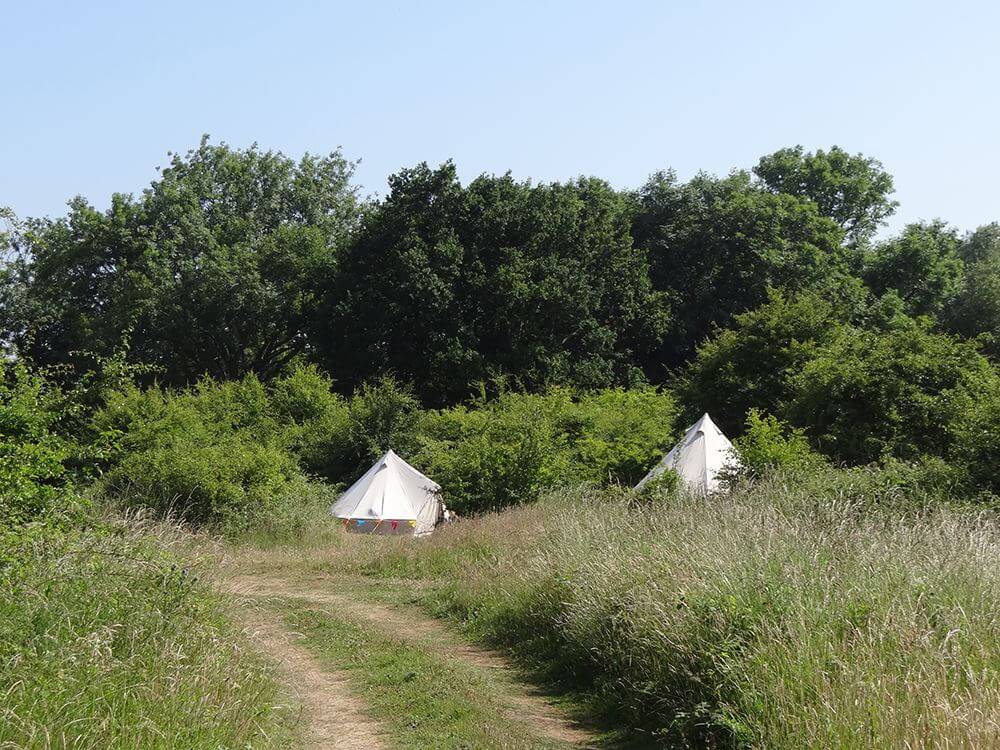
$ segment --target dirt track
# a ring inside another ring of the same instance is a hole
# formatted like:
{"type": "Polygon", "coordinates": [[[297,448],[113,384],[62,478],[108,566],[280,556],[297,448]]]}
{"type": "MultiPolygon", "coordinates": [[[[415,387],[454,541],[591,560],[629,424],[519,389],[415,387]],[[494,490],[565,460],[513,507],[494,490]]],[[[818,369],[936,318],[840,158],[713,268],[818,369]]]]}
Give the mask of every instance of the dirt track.
{"type": "Polygon", "coordinates": [[[256,633],[263,650],[281,663],[284,678],[303,706],[304,737],[312,748],[378,748],[387,746],[383,731],[366,713],[364,704],[349,691],[346,680],[318,663],[265,607],[254,605],[261,598],[294,598],[334,614],[338,613],[369,622],[376,628],[391,631],[394,636],[443,659],[455,660],[483,674],[502,693],[508,718],[528,726],[539,737],[565,745],[579,747],[592,746],[593,736],[564,715],[561,710],[517,678],[507,661],[500,654],[465,642],[444,624],[412,609],[402,611],[374,602],[337,593],[332,582],[312,585],[289,581],[273,575],[239,575],[225,580],[220,587],[243,603],[244,620],[249,630],[256,633]]]}

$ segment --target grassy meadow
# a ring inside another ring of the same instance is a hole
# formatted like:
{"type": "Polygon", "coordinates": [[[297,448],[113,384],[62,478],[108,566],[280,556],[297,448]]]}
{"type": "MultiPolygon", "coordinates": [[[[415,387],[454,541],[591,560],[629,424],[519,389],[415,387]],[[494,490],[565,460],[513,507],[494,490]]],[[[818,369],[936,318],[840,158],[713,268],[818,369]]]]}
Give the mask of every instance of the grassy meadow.
{"type": "Polygon", "coordinates": [[[338,535],[298,548],[247,551],[239,565],[282,571],[284,575],[350,577],[349,585],[402,601],[415,601],[436,615],[452,618],[471,636],[510,651],[537,679],[572,689],[576,699],[633,740],[664,747],[783,748],[989,747],[1000,743],[1000,529],[991,514],[912,503],[873,472],[824,470],[793,476],[776,474],[707,501],[678,494],[639,501],[624,492],[591,490],[557,491],[535,505],[453,524],[425,540],[338,535]]]}

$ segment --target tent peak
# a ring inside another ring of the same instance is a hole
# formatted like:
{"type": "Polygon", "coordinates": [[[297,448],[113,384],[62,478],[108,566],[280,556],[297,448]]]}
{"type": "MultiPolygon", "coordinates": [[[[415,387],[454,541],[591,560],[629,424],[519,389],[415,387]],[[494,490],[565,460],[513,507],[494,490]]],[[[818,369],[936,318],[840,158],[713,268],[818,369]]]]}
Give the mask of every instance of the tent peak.
{"type": "Polygon", "coordinates": [[[689,429],[697,431],[703,431],[705,428],[710,427],[721,433],[721,431],[711,418],[708,412],[705,412],[689,429]]]}

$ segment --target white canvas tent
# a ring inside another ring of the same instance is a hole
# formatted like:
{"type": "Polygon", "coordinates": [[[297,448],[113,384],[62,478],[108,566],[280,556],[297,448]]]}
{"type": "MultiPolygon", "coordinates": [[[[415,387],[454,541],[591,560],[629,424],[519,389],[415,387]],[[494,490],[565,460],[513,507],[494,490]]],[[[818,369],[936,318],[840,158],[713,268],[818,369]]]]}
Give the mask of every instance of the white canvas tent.
{"type": "Polygon", "coordinates": [[[635,487],[639,489],[669,469],[675,470],[689,490],[706,494],[713,492],[718,489],[720,472],[725,467],[737,468],[741,464],[732,444],[706,413],[695,423],[688,428],[683,438],[671,450],[635,487]]]}
{"type": "Polygon", "coordinates": [[[434,528],[442,512],[442,503],[439,496],[440,486],[414,468],[390,449],[330,507],[332,515],[345,520],[345,525],[353,530],[386,533],[411,533],[418,535],[430,533],[434,528]]]}

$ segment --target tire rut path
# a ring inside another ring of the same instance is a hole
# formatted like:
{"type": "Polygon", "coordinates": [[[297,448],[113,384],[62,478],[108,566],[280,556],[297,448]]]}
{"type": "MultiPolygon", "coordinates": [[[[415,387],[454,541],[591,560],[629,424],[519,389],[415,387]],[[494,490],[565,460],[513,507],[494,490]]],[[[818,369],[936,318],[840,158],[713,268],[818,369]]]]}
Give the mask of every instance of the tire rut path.
{"type": "Polygon", "coordinates": [[[346,678],[321,666],[305,647],[295,642],[300,637],[284,628],[278,617],[246,600],[240,608],[239,616],[244,626],[259,649],[277,663],[285,689],[298,700],[302,710],[301,718],[303,747],[313,750],[384,750],[383,728],[367,714],[365,705],[351,690],[346,678]]]}
{"type": "MultiPolygon", "coordinates": [[[[394,636],[444,659],[457,661],[486,674],[490,680],[500,688],[508,717],[517,722],[528,725],[539,736],[564,744],[582,748],[595,747],[595,735],[569,718],[543,695],[519,680],[507,659],[498,653],[463,641],[446,625],[413,609],[402,610],[295,581],[290,581],[274,576],[245,574],[226,578],[223,590],[239,597],[287,597],[300,599],[331,612],[340,613],[371,622],[377,628],[390,630],[394,636]]],[[[336,585],[332,579],[328,585],[336,585]]]]}

